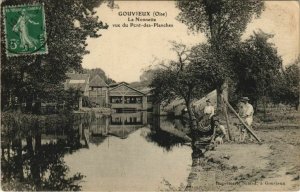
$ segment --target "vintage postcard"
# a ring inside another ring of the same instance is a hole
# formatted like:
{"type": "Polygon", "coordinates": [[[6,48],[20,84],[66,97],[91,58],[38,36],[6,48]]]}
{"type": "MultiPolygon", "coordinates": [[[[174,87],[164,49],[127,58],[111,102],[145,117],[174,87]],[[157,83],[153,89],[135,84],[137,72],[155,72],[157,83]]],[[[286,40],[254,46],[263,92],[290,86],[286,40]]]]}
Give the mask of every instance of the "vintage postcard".
{"type": "Polygon", "coordinates": [[[139,0],[50,0],[1,0],[1,190],[8,191],[299,191],[300,187],[300,120],[300,41],[299,37],[300,13],[299,1],[225,0],[181,0],[161,1],[139,0]]]}

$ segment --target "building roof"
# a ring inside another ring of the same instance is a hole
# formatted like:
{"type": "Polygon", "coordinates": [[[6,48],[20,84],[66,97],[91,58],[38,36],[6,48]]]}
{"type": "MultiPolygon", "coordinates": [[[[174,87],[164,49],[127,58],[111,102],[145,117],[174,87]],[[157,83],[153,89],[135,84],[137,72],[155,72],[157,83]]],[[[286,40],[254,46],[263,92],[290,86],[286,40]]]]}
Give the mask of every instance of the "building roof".
{"type": "Polygon", "coordinates": [[[117,86],[121,84],[129,85],[129,83],[122,81],[123,82],[113,83],[109,84],[109,87],[112,88],[117,86]]]}
{"type": "Polygon", "coordinates": [[[89,85],[91,87],[108,87],[108,86],[102,78],[97,74],[90,82],[89,85]]]}
{"type": "Polygon", "coordinates": [[[146,87],[140,90],[140,91],[147,95],[151,95],[151,92],[153,89],[154,88],[146,87]]]}
{"type": "Polygon", "coordinates": [[[110,84],[109,85],[110,89],[111,88],[115,87],[119,85],[119,83],[112,83],[110,84]]]}
{"type": "Polygon", "coordinates": [[[78,89],[84,92],[86,89],[87,84],[88,86],[89,80],[89,74],[78,74],[68,73],[66,74],[68,78],[66,81],[64,86],[65,90],[72,88],[77,89],[78,89]]]}
{"type": "Polygon", "coordinates": [[[128,83],[124,82],[119,83],[117,86],[115,86],[110,88],[110,91],[117,89],[118,89],[123,86],[124,87],[126,87],[128,89],[134,90],[133,91],[138,93],[142,95],[146,95],[146,94],[136,89],[129,86],[128,83]]]}

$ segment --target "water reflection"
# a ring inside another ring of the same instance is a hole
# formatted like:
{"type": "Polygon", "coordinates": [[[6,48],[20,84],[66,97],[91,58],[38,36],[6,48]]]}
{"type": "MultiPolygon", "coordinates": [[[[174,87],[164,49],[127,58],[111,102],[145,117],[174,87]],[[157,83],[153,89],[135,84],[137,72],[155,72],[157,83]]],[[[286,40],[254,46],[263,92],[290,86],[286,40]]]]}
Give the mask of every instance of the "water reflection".
{"type": "Polygon", "coordinates": [[[192,151],[191,147],[184,144],[190,140],[186,135],[188,129],[179,120],[171,120],[160,117],[153,117],[151,113],[143,112],[135,113],[117,113],[107,116],[97,114],[93,117],[80,114],[80,118],[76,117],[58,120],[54,123],[55,119],[48,118],[43,125],[32,125],[32,129],[25,134],[12,129],[2,130],[1,162],[2,189],[7,190],[81,190],[105,190],[160,190],[161,181],[167,181],[175,186],[186,182],[189,172],[192,151]]]}
{"type": "MultiPolygon", "coordinates": [[[[28,134],[24,137],[22,137],[17,133],[9,135],[12,137],[7,137],[7,135],[2,135],[2,142],[1,168],[2,190],[14,190],[80,190],[81,186],[77,183],[84,177],[79,172],[67,177],[68,170],[69,170],[63,159],[63,156],[66,152],[75,150],[79,146],[73,142],[74,135],[71,134],[62,139],[61,137],[55,137],[55,135],[46,135],[43,133],[36,133],[33,135],[28,134]]],[[[65,129],[66,133],[69,134],[72,130],[65,129]]]]}
{"type": "Polygon", "coordinates": [[[79,172],[86,176],[85,181],[82,185],[84,190],[140,190],[144,191],[147,190],[156,191],[162,189],[164,184],[163,181],[167,181],[173,185],[178,187],[181,183],[185,183],[188,176],[191,160],[191,148],[183,143],[187,141],[176,132],[174,121],[166,123],[167,119],[157,117],[153,117],[151,113],[143,112],[136,113],[117,113],[107,117],[98,117],[90,126],[84,127],[87,131],[82,131],[82,138],[86,139],[87,148],[81,149],[71,155],[66,155],[65,160],[69,166],[72,173],[79,172]],[[101,142],[95,143],[96,140],[101,142]]]}
{"type": "Polygon", "coordinates": [[[148,133],[146,137],[147,141],[155,143],[160,147],[164,148],[166,151],[170,151],[174,146],[180,146],[184,144],[189,140],[185,138],[188,131],[188,128],[183,125],[180,121],[179,119],[167,119],[167,117],[160,117],[154,116],[156,117],[152,117],[152,123],[149,124],[151,129],[150,130],[152,131],[148,133]]]}

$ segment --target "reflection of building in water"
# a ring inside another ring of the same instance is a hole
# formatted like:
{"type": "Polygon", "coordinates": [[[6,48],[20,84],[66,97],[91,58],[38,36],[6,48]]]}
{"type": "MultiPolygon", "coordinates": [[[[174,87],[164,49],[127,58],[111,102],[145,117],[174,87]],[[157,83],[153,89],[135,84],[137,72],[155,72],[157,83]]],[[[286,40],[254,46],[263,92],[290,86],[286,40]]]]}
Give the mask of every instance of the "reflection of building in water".
{"type": "Polygon", "coordinates": [[[109,118],[107,116],[104,116],[97,118],[93,121],[91,123],[90,127],[90,131],[92,135],[107,135],[108,133],[109,122],[109,118]]]}
{"type": "Polygon", "coordinates": [[[146,125],[147,123],[147,112],[138,112],[136,113],[115,113],[111,115],[111,125],[146,125]]]}
{"type": "Polygon", "coordinates": [[[99,144],[109,135],[113,135],[122,138],[127,138],[127,136],[139,128],[144,127],[147,123],[147,111],[131,113],[115,113],[110,116],[102,116],[95,118],[92,122],[88,123],[84,123],[80,122],[73,128],[78,128],[80,142],[84,145],[88,142],[99,144]]]}
{"type": "Polygon", "coordinates": [[[128,135],[138,129],[146,125],[147,123],[147,113],[145,110],[144,112],[130,113],[116,113],[111,115],[111,122],[109,126],[109,133],[118,137],[123,138],[127,138],[128,135]]]}

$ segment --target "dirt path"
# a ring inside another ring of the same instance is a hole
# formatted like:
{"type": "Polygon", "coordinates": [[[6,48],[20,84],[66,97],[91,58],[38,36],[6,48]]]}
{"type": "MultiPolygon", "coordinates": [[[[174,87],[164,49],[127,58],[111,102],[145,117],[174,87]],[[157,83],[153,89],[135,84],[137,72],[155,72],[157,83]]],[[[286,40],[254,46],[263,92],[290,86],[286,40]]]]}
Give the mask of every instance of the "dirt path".
{"type": "Polygon", "coordinates": [[[282,191],[299,190],[300,156],[300,128],[281,128],[279,129],[265,129],[257,130],[256,132],[263,141],[262,145],[251,143],[246,144],[228,143],[219,146],[213,151],[208,151],[198,164],[192,167],[192,170],[188,179],[189,186],[188,184],[187,190],[195,191],[196,190],[200,190],[243,191],[282,191]]]}

